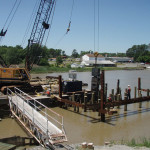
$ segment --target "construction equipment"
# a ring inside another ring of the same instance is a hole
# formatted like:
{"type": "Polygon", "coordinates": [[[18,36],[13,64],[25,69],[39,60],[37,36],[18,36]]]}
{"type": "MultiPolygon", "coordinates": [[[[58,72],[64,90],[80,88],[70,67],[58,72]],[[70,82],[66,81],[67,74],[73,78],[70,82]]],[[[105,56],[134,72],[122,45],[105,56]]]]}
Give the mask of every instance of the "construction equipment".
{"type": "Polygon", "coordinates": [[[30,37],[30,39],[28,41],[28,46],[25,65],[26,69],[29,71],[31,70],[35,61],[35,58],[40,56],[35,55],[37,54],[36,53],[35,51],[34,56],[29,53],[33,52],[33,48],[36,49],[38,49],[42,44],[45,33],[45,31],[51,27],[51,24],[47,23],[49,22],[49,19],[52,24],[52,21],[54,13],[56,2],[55,0],[41,0],[36,17],[32,30],[30,37]]]}
{"type": "Polygon", "coordinates": [[[6,93],[6,88],[9,87],[7,86],[12,87],[20,85],[23,86],[29,84],[30,80],[30,74],[25,70],[27,69],[21,68],[0,68],[0,87],[2,92],[5,93],[6,93]]]}
{"type": "Polygon", "coordinates": [[[7,65],[3,58],[0,56],[0,63],[3,67],[7,67],[7,65]]]}
{"type": "Polygon", "coordinates": [[[29,84],[30,82],[30,73],[29,73],[31,70],[35,61],[35,57],[40,57],[36,55],[36,50],[34,53],[35,55],[31,55],[31,53],[33,53],[33,48],[37,50],[42,44],[45,33],[46,30],[49,29],[50,25],[48,22],[50,21],[52,23],[50,20],[50,19],[52,20],[53,16],[54,12],[54,6],[56,5],[56,1],[54,0],[41,0],[39,6],[37,13],[29,40],[28,41],[28,45],[25,62],[25,68],[8,68],[7,65],[2,58],[1,56],[0,59],[0,64],[5,68],[0,68],[0,87],[1,91],[4,91],[5,87],[8,86],[13,86],[13,87],[17,85],[24,86],[29,84]]]}

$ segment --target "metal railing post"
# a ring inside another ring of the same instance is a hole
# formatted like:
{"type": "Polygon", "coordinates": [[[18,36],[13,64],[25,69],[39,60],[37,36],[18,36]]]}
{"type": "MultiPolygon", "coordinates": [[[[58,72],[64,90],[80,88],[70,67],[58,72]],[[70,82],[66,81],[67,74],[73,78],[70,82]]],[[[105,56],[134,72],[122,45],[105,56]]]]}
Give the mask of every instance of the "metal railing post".
{"type": "Polygon", "coordinates": [[[48,133],[48,119],[47,114],[46,112],[47,124],[47,142],[49,138],[48,133]]]}
{"type": "Polygon", "coordinates": [[[23,114],[25,114],[24,105],[24,99],[23,102],[23,114]]]}
{"type": "Polygon", "coordinates": [[[34,109],[32,107],[32,111],[33,123],[34,125],[34,109]]]}

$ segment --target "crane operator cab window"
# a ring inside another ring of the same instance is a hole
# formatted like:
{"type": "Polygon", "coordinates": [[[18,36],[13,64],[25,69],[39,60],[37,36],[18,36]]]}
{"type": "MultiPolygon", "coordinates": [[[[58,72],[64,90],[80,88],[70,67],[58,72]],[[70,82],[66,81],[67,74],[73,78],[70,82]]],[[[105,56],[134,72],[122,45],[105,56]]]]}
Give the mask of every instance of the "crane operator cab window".
{"type": "Polygon", "coordinates": [[[21,73],[22,80],[28,80],[28,77],[25,70],[24,69],[20,69],[20,73],[21,73]]]}
{"type": "Polygon", "coordinates": [[[19,71],[20,70],[13,70],[14,77],[17,78],[21,77],[21,75],[19,71]]]}

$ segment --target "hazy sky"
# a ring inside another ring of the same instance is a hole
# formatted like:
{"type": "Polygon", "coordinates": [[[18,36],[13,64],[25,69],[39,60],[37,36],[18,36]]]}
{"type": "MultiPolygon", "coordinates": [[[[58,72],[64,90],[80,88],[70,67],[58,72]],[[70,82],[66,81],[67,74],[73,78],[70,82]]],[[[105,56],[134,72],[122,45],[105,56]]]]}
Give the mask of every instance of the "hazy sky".
{"type": "MultiPolygon", "coordinates": [[[[137,44],[150,44],[150,0],[99,0],[99,42],[98,41],[98,0],[95,0],[95,51],[102,52],[108,52],[112,53],[121,52],[125,53],[127,49],[137,44]],[[98,48],[98,43],[100,44],[98,48]]],[[[49,48],[58,48],[66,51],[66,54],[71,54],[73,49],[76,49],[80,54],[80,51],[94,50],[94,0],[74,0],[74,6],[72,15],[70,32],[62,39],[63,36],[66,31],[68,26],[71,13],[72,4],[73,0],[57,0],[56,8],[52,26],[48,41],[46,45],[49,48]]],[[[1,45],[6,45],[10,46],[21,45],[31,14],[36,2],[41,0],[22,0],[21,4],[8,30],[7,34],[3,40],[2,39],[1,45]]],[[[2,29],[6,20],[15,1],[16,0],[0,0],[0,30],[2,29]]],[[[25,47],[30,36],[31,31],[29,31],[24,46],[25,47]]],[[[33,24],[30,28],[32,29],[33,24]]]]}

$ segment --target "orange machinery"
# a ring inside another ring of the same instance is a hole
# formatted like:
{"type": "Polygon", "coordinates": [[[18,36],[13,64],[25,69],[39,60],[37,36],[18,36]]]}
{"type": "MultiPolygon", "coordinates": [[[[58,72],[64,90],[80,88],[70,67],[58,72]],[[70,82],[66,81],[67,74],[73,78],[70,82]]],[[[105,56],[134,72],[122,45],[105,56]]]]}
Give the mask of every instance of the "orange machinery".
{"type": "Polygon", "coordinates": [[[31,78],[29,73],[28,72],[25,68],[0,68],[0,87],[1,91],[4,91],[5,88],[10,86],[12,87],[14,85],[20,85],[22,86],[29,83],[30,82],[30,78],[31,78]]]}

